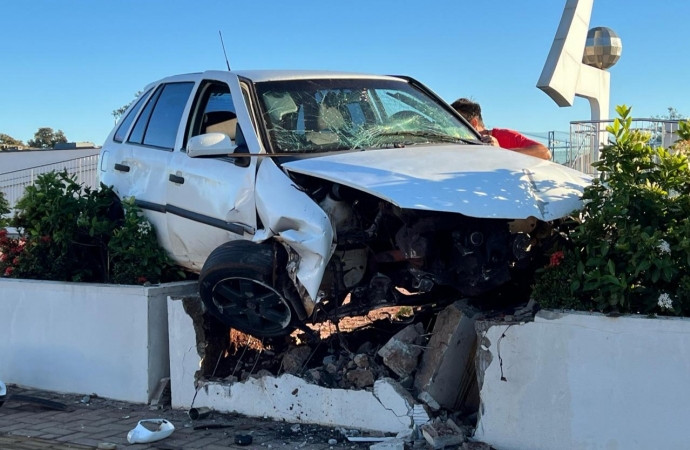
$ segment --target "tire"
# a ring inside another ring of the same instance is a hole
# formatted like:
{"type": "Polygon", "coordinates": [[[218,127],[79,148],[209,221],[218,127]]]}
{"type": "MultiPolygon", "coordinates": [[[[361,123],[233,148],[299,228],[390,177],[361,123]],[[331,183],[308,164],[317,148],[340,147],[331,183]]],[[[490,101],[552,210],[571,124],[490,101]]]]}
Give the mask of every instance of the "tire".
{"type": "Polygon", "coordinates": [[[208,257],[199,276],[199,292],[202,300],[208,310],[222,322],[229,327],[259,338],[270,338],[288,335],[294,330],[297,318],[289,300],[285,298],[283,286],[284,277],[277,277],[274,273],[275,251],[272,243],[258,244],[244,240],[237,240],[228,242],[216,248],[208,257]]]}

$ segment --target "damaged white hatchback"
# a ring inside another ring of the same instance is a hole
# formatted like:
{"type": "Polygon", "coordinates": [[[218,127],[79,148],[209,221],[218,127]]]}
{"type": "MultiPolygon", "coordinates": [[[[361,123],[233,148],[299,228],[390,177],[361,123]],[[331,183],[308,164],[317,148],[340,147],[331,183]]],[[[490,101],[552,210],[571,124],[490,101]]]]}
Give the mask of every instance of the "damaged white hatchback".
{"type": "Polygon", "coordinates": [[[500,287],[534,269],[535,262],[553,240],[558,222],[580,207],[580,195],[591,179],[583,173],[546,161],[482,144],[476,132],[439,97],[415,80],[406,77],[320,72],[244,71],[233,72],[212,71],[171,77],[151,84],[127,112],[103,145],[100,162],[101,182],[113,186],[119,197],[134,197],[156,229],[160,244],[181,267],[199,273],[200,296],[208,309],[228,326],[259,337],[283,336],[307,322],[363,313],[382,306],[429,304],[453,296],[477,297],[500,287]]]}

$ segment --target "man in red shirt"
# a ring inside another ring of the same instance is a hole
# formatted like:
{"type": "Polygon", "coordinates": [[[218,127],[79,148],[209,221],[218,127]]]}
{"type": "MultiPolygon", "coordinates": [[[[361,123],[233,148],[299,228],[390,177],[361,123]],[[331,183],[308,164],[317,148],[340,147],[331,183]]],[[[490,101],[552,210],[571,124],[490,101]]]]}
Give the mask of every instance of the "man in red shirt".
{"type": "Polygon", "coordinates": [[[481,135],[486,137],[486,141],[493,145],[543,159],[550,160],[551,156],[550,152],[545,146],[540,143],[530,139],[519,133],[512,130],[495,128],[491,130],[486,129],[482,118],[480,105],[464,97],[453,102],[451,106],[469,122],[481,135]]]}

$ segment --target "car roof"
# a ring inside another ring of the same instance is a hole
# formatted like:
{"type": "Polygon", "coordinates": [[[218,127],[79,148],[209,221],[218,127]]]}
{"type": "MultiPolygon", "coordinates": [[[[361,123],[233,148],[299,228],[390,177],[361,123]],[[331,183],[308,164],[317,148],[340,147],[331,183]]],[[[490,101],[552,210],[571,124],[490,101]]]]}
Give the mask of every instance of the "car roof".
{"type": "MultiPolygon", "coordinates": [[[[311,79],[369,79],[392,80],[400,81],[401,79],[393,76],[377,75],[352,72],[330,71],[302,70],[242,70],[230,72],[236,75],[248,79],[254,82],[294,80],[311,79]]],[[[210,70],[210,71],[190,73],[170,76],[149,84],[147,87],[161,83],[177,82],[182,81],[196,80],[205,76],[219,75],[228,72],[224,71],[210,70]]]]}

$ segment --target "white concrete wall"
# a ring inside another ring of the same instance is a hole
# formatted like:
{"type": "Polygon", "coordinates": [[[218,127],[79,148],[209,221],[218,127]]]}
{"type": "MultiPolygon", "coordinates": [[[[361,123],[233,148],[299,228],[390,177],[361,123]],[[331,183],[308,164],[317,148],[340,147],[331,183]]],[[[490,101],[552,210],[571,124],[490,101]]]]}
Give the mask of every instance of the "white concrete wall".
{"type": "Polygon", "coordinates": [[[410,429],[413,423],[420,425],[430,420],[421,405],[415,403],[411,396],[392,380],[385,379],[376,381],[373,391],[336,389],[330,389],[307,383],[301,379],[291,375],[276,377],[251,378],[245,382],[228,383],[202,382],[196,393],[194,376],[201,362],[196,346],[196,338],[191,317],[184,312],[181,299],[170,298],[168,302],[169,321],[172,406],[176,408],[190,409],[194,398],[194,407],[206,406],[222,412],[231,412],[258,417],[265,417],[296,423],[308,423],[357,429],[396,432],[410,429]]]}
{"type": "Polygon", "coordinates": [[[196,291],[196,282],[172,283],[160,286],[145,287],[8,279],[0,279],[0,379],[5,382],[54,391],[89,394],[126,401],[146,403],[161,378],[169,375],[168,335],[167,330],[167,295],[187,295],[196,291]]]}
{"type": "Polygon", "coordinates": [[[597,314],[577,313],[562,314],[543,311],[538,314],[534,323],[493,326],[480,335],[479,361],[490,362],[483,375],[483,385],[480,378],[481,414],[475,438],[503,450],[567,450],[571,449],[588,450],[686,449],[690,447],[690,382],[690,320],[685,318],[647,318],[643,316],[612,318],[597,314]]]}

